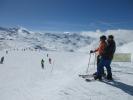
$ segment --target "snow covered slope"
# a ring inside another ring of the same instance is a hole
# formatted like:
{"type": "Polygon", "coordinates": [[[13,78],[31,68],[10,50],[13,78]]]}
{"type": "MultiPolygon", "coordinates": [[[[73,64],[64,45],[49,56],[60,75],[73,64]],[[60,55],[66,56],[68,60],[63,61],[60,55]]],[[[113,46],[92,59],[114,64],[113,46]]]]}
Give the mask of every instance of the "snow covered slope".
{"type": "MultiPolygon", "coordinates": [[[[37,51],[32,51],[28,50],[24,51],[16,51],[12,50],[7,54],[5,54],[5,51],[1,51],[0,54],[5,56],[5,60],[4,64],[0,64],[0,100],[54,100],[108,100],[118,100],[116,99],[125,100],[132,100],[133,98],[133,84],[132,86],[133,80],[133,63],[113,63],[112,65],[114,81],[110,82],[101,82],[97,81],[87,82],[83,79],[78,77],[79,72],[80,73],[84,73],[87,67],[89,54],[85,53],[80,53],[72,52],[74,53],[66,52],[58,52],[53,51],[49,52],[37,51]],[[45,70],[41,69],[41,65],[40,62],[42,58],[45,60],[45,70]],[[48,57],[52,58],[52,64],[49,64],[48,59],[48,57]],[[49,54],[49,57],[45,55],[49,54]]],[[[96,66],[94,67],[93,57],[92,56],[91,63],[89,69],[89,73],[91,73],[95,72],[96,68],[96,66]]]]}

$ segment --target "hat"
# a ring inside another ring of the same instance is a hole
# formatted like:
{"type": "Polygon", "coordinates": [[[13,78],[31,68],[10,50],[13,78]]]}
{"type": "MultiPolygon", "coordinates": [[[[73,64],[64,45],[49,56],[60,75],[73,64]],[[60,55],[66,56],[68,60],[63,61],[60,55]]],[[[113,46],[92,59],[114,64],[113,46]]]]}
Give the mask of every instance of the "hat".
{"type": "Polygon", "coordinates": [[[100,40],[106,40],[106,36],[105,35],[101,35],[103,36],[100,36],[100,40]]]}
{"type": "Polygon", "coordinates": [[[113,39],[114,39],[114,36],[113,35],[109,35],[108,38],[113,39]]]}

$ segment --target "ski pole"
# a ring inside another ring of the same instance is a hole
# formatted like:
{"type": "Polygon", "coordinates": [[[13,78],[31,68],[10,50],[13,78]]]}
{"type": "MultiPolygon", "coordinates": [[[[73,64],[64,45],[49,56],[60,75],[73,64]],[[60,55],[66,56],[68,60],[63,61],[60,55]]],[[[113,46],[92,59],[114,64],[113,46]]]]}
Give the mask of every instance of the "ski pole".
{"type": "Polygon", "coordinates": [[[53,65],[51,65],[52,69],[51,67],[51,73],[53,70],[53,65]]]}
{"type": "Polygon", "coordinates": [[[86,73],[88,73],[88,70],[90,65],[91,53],[90,54],[88,64],[88,66],[86,70],[86,73]]]}
{"type": "Polygon", "coordinates": [[[53,68],[54,64],[54,60],[53,63],[51,66],[52,67],[51,72],[53,72],[54,66],[53,68]]]}
{"type": "Polygon", "coordinates": [[[95,69],[96,59],[96,53],[93,55],[95,56],[94,59],[94,67],[95,69]]]}

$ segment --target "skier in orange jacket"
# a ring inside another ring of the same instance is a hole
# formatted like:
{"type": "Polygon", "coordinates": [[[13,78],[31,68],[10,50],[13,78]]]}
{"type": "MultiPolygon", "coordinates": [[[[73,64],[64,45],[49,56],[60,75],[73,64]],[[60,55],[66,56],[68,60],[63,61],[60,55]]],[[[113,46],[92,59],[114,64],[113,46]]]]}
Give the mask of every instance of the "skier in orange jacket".
{"type": "MultiPolygon", "coordinates": [[[[98,62],[99,64],[101,58],[104,53],[104,51],[107,45],[106,40],[106,36],[102,35],[100,38],[100,42],[99,47],[94,50],[95,51],[91,50],[90,53],[94,53],[97,52],[98,53],[97,58],[97,65],[98,67],[98,62]]],[[[102,69],[102,73],[105,77],[106,74],[104,73],[104,69],[102,69]]],[[[96,75],[96,71],[95,73],[92,75],[96,75]]]]}

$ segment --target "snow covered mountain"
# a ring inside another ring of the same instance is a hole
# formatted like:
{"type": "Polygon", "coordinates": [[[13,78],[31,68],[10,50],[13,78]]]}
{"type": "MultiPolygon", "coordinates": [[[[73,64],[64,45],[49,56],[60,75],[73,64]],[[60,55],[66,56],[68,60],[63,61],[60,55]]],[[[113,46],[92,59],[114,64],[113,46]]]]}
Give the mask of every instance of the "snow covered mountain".
{"type": "Polygon", "coordinates": [[[117,46],[121,46],[125,44],[133,41],[133,31],[131,30],[110,30],[103,32],[99,31],[101,30],[85,32],[75,33],[50,33],[36,32],[32,32],[28,30],[25,28],[20,27],[12,28],[6,28],[0,27],[0,47],[1,49],[10,48],[23,48],[30,47],[35,49],[48,50],[65,51],[72,51],[70,52],[77,51],[87,51],[93,48],[96,48],[97,44],[98,44],[99,38],[102,35],[106,35],[113,34],[115,37],[116,42],[117,46]]]}
{"type": "Polygon", "coordinates": [[[83,51],[85,52],[89,50],[97,47],[99,41],[99,37],[102,35],[106,35],[113,34],[115,37],[117,47],[120,47],[128,43],[133,42],[133,30],[108,30],[104,32],[101,32],[100,30],[84,32],[76,33],[71,33],[67,32],[65,33],[50,33],[36,32],[32,32],[22,27],[10,28],[6,28],[0,27],[0,47],[1,49],[12,48],[26,48],[28,47],[36,49],[58,51],[72,51],[70,52],[77,51],[83,51]]]}
{"type": "Polygon", "coordinates": [[[0,27],[0,35],[1,47],[14,48],[18,48],[22,46],[27,47],[31,47],[36,49],[49,50],[61,50],[70,51],[74,51],[82,47],[86,46],[91,43],[94,39],[88,36],[84,36],[76,33],[62,33],[64,34],[58,33],[41,33],[31,32],[24,28],[4,28],[0,27]],[[3,42],[3,46],[2,44],[3,42]]]}

